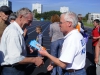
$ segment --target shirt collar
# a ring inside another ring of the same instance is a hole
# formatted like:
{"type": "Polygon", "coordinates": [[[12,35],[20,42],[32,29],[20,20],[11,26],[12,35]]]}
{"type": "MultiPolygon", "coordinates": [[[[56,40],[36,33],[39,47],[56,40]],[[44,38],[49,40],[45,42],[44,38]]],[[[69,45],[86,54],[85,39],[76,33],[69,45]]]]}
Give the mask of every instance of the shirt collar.
{"type": "Polygon", "coordinates": [[[72,34],[76,32],[79,32],[77,31],[79,30],[75,29],[71,31],[63,38],[65,39],[72,34]]]}
{"type": "Polygon", "coordinates": [[[20,32],[22,35],[24,33],[22,29],[17,22],[14,21],[13,23],[17,28],[20,32]]]}

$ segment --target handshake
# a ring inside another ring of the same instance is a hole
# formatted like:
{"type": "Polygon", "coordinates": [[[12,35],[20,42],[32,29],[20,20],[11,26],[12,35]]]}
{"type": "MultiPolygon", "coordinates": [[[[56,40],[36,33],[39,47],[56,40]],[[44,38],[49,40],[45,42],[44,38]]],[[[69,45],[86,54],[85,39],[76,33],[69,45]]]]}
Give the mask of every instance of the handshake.
{"type": "Polygon", "coordinates": [[[43,65],[44,64],[43,59],[43,57],[35,57],[34,61],[34,65],[35,63],[36,67],[39,67],[43,65]]]}
{"type": "MultiPolygon", "coordinates": [[[[35,40],[31,40],[29,44],[29,46],[33,51],[35,49],[39,51],[42,50],[46,50],[46,48],[42,46],[35,40]]],[[[35,57],[34,61],[35,59],[34,64],[38,67],[44,64],[43,59],[45,58],[43,57],[35,57]]]]}

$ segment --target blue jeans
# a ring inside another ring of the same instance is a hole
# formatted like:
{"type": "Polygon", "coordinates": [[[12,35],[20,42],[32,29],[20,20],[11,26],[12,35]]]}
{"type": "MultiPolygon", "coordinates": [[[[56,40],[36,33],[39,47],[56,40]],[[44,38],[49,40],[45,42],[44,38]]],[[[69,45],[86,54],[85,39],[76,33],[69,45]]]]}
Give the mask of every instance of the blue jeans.
{"type": "Polygon", "coordinates": [[[61,75],[63,74],[62,69],[61,67],[57,66],[56,67],[55,66],[51,72],[51,75],[58,75],[56,74],[61,75]]]}
{"type": "MultiPolygon", "coordinates": [[[[63,39],[60,39],[51,43],[51,55],[55,56],[55,57],[59,58],[61,49],[62,47],[63,39]]],[[[56,67],[55,66],[51,72],[51,75],[57,75],[58,72],[58,75],[62,75],[62,71],[61,67],[57,66],[56,67]]]]}
{"type": "Polygon", "coordinates": [[[59,58],[62,46],[62,44],[64,40],[63,39],[59,39],[59,40],[52,42],[51,43],[51,50],[50,48],[51,52],[51,56],[52,55],[56,57],[59,58]]]}
{"type": "Polygon", "coordinates": [[[81,70],[75,72],[69,73],[70,72],[65,72],[64,75],[86,75],[86,73],[85,69],[81,69],[81,70]]]}
{"type": "Polygon", "coordinates": [[[19,68],[13,67],[3,67],[2,74],[3,75],[25,75],[25,70],[24,72],[23,67],[22,70],[19,66],[19,68]]]}

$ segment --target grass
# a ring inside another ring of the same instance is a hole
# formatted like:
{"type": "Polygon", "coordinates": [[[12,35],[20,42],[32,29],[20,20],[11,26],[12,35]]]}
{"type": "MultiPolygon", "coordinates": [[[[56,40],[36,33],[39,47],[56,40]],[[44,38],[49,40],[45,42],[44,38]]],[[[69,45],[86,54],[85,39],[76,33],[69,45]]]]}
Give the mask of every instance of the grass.
{"type": "Polygon", "coordinates": [[[92,28],[94,27],[93,24],[94,23],[91,23],[83,22],[84,26],[92,28]]]}

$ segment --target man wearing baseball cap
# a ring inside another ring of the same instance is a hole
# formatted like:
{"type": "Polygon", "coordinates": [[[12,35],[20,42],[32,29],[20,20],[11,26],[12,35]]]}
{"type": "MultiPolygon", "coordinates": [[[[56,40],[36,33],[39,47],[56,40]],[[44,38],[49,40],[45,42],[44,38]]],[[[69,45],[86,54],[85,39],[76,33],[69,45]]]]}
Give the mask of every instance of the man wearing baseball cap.
{"type": "MultiPolygon", "coordinates": [[[[6,28],[7,24],[6,23],[8,22],[6,22],[8,18],[8,17],[12,11],[11,11],[9,7],[5,6],[1,6],[0,9],[0,50],[1,48],[1,37],[5,28],[6,28]]],[[[1,59],[2,61],[1,55],[1,51],[0,54],[0,64],[1,66],[1,59]]],[[[0,71],[1,71],[1,67],[0,66],[0,71]]]]}
{"type": "Polygon", "coordinates": [[[11,12],[12,12],[9,7],[5,6],[1,6],[0,9],[0,39],[1,37],[3,32],[7,25],[6,22],[11,12]]]}

